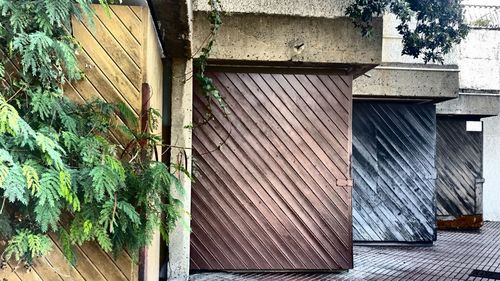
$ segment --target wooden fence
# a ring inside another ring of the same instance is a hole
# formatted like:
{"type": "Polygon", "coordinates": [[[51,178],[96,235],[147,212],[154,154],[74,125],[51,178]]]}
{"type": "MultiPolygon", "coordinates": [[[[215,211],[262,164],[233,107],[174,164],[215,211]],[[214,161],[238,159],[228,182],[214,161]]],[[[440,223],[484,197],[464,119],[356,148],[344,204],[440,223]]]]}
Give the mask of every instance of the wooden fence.
{"type": "MultiPolygon", "coordinates": [[[[139,116],[141,108],[141,90],[144,83],[148,83],[151,94],[149,105],[161,111],[162,97],[162,64],[161,57],[162,51],[159,45],[153,22],[148,7],[113,5],[108,13],[99,6],[95,5],[96,14],[93,25],[87,23],[83,24],[75,20],[73,22],[73,33],[81,45],[78,57],[87,78],[65,87],[65,94],[74,99],[84,101],[96,98],[101,98],[110,102],[124,101],[133,111],[135,115],[139,116]]],[[[128,254],[124,254],[115,259],[108,253],[103,252],[96,243],[87,243],[80,247],[76,247],[77,267],[71,267],[65,259],[57,242],[56,235],[52,235],[54,243],[52,252],[47,256],[36,260],[31,272],[11,262],[0,273],[0,280],[17,281],[23,281],[88,280],[96,281],[117,280],[138,280],[138,267],[128,254]]],[[[118,133],[113,133],[112,137],[118,144],[125,145],[124,140],[118,133]]]]}

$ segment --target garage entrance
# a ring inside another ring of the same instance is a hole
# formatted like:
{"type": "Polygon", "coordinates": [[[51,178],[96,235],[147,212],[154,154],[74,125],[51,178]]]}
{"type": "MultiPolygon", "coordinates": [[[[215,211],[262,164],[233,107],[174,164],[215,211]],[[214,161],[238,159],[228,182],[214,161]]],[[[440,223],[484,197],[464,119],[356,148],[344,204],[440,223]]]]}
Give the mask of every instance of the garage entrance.
{"type": "Polygon", "coordinates": [[[227,116],[218,106],[209,103],[199,94],[194,95],[193,118],[196,125],[209,117],[210,121],[195,127],[193,135],[193,152],[195,159],[195,180],[192,191],[191,270],[197,270],[292,271],[315,270],[333,271],[352,268],[351,178],[350,173],[352,91],[352,75],[319,75],[224,72],[209,73],[225,100],[227,116]]]}
{"type": "Polygon", "coordinates": [[[482,124],[479,118],[464,116],[439,116],[437,124],[437,171],[438,175],[437,186],[437,203],[438,229],[479,229],[483,223],[482,213],[483,183],[483,139],[482,124]]]}

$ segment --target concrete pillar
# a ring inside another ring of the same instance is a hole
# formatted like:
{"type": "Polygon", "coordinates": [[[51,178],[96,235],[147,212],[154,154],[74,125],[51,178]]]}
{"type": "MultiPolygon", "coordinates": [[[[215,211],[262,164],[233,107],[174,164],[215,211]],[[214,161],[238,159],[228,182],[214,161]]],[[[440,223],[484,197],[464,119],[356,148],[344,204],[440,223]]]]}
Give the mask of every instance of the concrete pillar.
{"type": "Polygon", "coordinates": [[[500,221],[500,205],[498,202],[498,195],[500,192],[500,145],[500,116],[492,117],[483,119],[484,134],[483,147],[483,176],[485,180],[483,187],[483,220],[500,221]]]}
{"type": "MultiPolygon", "coordinates": [[[[174,58],[172,62],[171,120],[171,140],[170,144],[173,146],[171,150],[171,163],[187,163],[187,170],[191,173],[192,137],[192,130],[186,126],[192,124],[193,85],[192,72],[192,60],[180,59],[174,58]]],[[[188,280],[189,276],[190,246],[190,220],[191,198],[191,182],[189,178],[181,174],[180,176],[182,184],[185,190],[184,194],[178,193],[176,189],[172,187],[172,196],[182,201],[184,207],[186,211],[182,216],[176,227],[170,235],[169,250],[168,280],[177,281],[181,281],[188,280]]]]}

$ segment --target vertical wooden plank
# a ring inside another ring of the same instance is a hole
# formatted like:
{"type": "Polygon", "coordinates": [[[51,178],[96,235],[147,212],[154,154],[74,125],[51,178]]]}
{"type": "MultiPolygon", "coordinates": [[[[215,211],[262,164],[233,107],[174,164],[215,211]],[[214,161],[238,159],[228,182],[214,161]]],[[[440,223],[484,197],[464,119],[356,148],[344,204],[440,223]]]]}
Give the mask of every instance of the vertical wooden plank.
{"type": "MultiPolygon", "coordinates": [[[[162,70],[161,51],[153,21],[148,9],[142,8],[140,15],[141,20],[143,24],[142,53],[142,75],[143,83],[147,84],[149,91],[149,101],[142,100],[142,104],[149,104],[150,107],[158,111],[161,116],[163,107],[163,93],[162,80],[163,74],[162,70]]],[[[153,236],[152,244],[145,249],[144,280],[158,280],[161,263],[160,258],[160,247],[161,239],[158,229],[153,236]]],[[[152,133],[162,136],[162,126],[160,126],[152,133]]],[[[162,147],[158,145],[157,150],[158,154],[161,157],[162,147]]],[[[157,160],[161,161],[161,158],[157,160]]]]}

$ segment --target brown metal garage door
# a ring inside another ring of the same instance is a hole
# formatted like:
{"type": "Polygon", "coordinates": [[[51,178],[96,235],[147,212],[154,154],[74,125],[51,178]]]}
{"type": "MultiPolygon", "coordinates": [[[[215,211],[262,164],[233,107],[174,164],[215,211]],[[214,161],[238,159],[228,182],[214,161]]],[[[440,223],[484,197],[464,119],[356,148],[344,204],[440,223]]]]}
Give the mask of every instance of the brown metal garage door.
{"type": "MultiPolygon", "coordinates": [[[[211,105],[214,119],[204,125],[194,128],[193,145],[196,169],[192,198],[191,270],[335,270],[352,268],[352,234],[350,169],[351,141],[351,110],[352,106],[351,89],[352,76],[240,73],[219,73],[210,73],[225,100],[229,114],[225,116],[218,106],[211,105]]],[[[194,105],[194,119],[196,124],[206,116],[208,104],[199,94],[195,94],[194,105]]]]}

